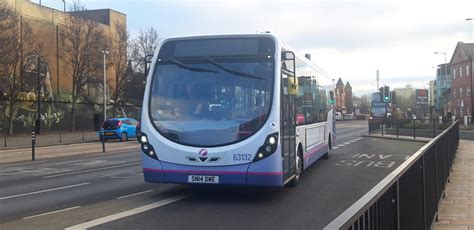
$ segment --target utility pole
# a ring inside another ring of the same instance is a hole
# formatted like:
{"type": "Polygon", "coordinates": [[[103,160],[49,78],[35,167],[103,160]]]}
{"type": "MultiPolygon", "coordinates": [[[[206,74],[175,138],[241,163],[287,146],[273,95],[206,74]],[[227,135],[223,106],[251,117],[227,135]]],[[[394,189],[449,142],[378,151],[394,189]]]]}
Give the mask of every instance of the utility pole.
{"type": "Polygon", "coordinates": [[[109,53],[109,51],[104,50],[100,52],[103,54],[103,77],[104,75],[103,84],[103,98],[104,96],[103,103],[104,121],[105,123],[106,118],[106,114],[107,110],[106,106],[107,106],[107,92],[106,75],[106,55],[110,54],[109,53]]]}
{"type": "Polygon", "coordinates": [[[379,90],[379,71],[377,68],[376,75],[376,88],[377,86],[376,90],[379,90]]]}

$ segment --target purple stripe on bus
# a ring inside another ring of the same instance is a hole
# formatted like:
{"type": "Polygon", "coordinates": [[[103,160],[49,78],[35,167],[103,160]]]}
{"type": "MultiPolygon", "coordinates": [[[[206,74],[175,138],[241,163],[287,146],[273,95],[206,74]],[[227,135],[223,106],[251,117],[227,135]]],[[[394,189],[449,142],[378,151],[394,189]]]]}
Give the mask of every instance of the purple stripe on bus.
{"type": "Polygon", "coordinates": [[[259,175],[270,176],[283,175],[283,172],[248,172],[248,175],[259,175]]]}
{"type": "Polygon", "coordinates": [[[239,175],[244,175],[248,173],[250,175],[266,175],[270,176],[275,175],[281,175],[284,173],[282,172],[255,172],[235,171],[218,171],[198,170],[165,170],[155,169],[145,168],[142,170],[149,172],[170,173],[185,173],[206,174],[218,174],[239,175]]]}

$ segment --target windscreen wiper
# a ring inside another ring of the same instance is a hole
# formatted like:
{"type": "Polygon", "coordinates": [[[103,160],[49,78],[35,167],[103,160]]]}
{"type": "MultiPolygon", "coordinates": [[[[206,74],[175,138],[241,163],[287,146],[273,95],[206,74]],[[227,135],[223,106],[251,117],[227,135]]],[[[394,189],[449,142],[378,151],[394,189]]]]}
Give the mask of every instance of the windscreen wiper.
{"type": "Polygon", "coordinates": [[[184,63],[181,62],[173,58],[169,57],[168,60],[170,62],[182,68],[184,68],[192,71],[201,72],[206,72],[219,73],[219,72],[215,70],[205,69],[206,68],[193,67],[184,63]]]}
{"type": "Polygon", "coordinates": [[[208,56],[206,56],[206,60],[216,66],[225,71],[239,76],[251,78],[263,80],[265,80],[265,79],[259,76],[251,74],[238,71],[230,69],[224,66],[208,56]]]}

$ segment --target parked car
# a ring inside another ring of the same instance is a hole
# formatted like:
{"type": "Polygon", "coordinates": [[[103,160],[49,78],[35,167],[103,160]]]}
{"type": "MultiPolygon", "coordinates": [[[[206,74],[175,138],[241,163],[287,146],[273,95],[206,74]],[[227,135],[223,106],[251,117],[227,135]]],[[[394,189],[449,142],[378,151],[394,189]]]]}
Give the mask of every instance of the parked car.
{"type": "Polygon", "coordinates": [[[128,138],[135,138],[140,131],[140,122],[132,118],[112,118],[106,120],[102,125],[102,127],[99,131],[99,137],[105,141],[108,139],[119,139],[123,142],[128,140],[128,138]]]}

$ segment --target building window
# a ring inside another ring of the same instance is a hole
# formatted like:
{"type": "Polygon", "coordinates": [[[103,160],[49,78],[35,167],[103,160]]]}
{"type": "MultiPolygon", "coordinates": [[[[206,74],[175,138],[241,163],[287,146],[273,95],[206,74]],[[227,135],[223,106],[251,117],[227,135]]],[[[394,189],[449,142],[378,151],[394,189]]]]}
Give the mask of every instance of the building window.
{"type": "Polygon", "coordinates": [[[453,79],[457,78],[456,77],[456,69],[453,68],[453,79]]]}
{"type": "Polygon", "coordinates": [[[470,72],[469,74],[470,71],[469,70],[469,65],[466,65],[466,76],[469,76],[470,72]]]}
{"type": "Polygon", "coordinates": [[[467,85],[466,88],[466,96],[470,96],[471,95],[471,91],[469,87],[467,85]]]}
{"type": "Polygon", "coordinates": [[[461,86],[459,89],[459,97],[462,98],[463,96],[463,89],[461,86]]]}
{"type": "Polygon", "coordinates": [[[456,98],[456,91],[454,87],[453,90],[453,98],[456,98]]]}
{"type": "Polygon", "coordinates": [[[463,76],[462,67],[459,67],[459,77],[462,78],[463,77],[462,74],[463,76]]]}

